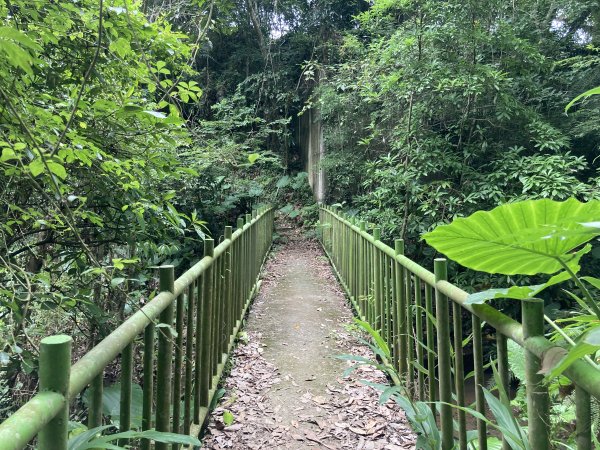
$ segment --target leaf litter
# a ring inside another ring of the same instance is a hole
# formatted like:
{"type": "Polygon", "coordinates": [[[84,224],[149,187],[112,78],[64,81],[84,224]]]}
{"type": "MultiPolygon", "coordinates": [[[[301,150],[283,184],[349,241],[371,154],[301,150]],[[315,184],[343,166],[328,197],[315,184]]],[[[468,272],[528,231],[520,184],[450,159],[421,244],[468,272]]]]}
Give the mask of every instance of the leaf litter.
{"type": "Polygon", "coordinates": [[[351,326],[352,315],[341,289],[318,243],[304,237],[301,231],[290,227],[283,232],[283,243],[276,248],[267,263],[260,292],[250,312],[244,337],[233,352],[231,372],[222,385],[226,392],[211,415],[203,442],[203,449],[326,449],[397,450],[414,449],[416,438],[409,426],[401,409],[391,400],[383,405],[378,404],[380,392],[362,382],[384,384],[388,381],[382,372],[371,366],[361,366],[345,378],[343,371],[354,363],[335,359],[336,355],[351,354],[373,358],[369,349],[359,342],[351,326]]]}

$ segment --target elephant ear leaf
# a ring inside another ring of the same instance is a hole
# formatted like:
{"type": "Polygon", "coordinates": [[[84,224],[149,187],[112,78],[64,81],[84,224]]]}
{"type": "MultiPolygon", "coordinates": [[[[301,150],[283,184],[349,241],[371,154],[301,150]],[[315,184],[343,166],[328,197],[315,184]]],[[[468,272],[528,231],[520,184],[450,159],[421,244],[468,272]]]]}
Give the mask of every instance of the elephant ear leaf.
{"type": "Polygon", "coordinates": [[[575,267],[582,255],[588,252],[592,246],[579,247],[600,234],[600,201],[596,200],[584,203],[572,198],[563,202],[559,202],[547,199],[525,201],[506,204],[489,211],[479,211],[466,218],[457,218],[450,224],[440,226],[423,236],[427,243],[451,259],[466,267],[480,271],[510,275],[520,274],[531,275],[543,273],[552,274],[564,268],[564,264],[575,267]]]}

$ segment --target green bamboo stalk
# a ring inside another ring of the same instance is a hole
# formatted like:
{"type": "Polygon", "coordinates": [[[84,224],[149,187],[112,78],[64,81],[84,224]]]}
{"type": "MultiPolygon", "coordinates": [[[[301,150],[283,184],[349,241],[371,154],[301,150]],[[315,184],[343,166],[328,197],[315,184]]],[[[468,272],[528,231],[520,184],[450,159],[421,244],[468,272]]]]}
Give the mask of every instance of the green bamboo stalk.
{"type": "Polygon", "coordinates": [[[216,258],[215,257],[213,274],[214,278],[213,291],[213,337],[212,356],[213,378],[217,373],[220,361],[221,335],[221,329],[222,303],[221,299],[222,293],[221,281],[222,277],[222,265],[223,259],[220,257],[216,258]]]}
{"type": "Polygon", "coordinates": [[[38,445],[41,450],[66,450],[68,441],[69,404],[68,393],[71,365],[71,351],[72,341],[71,337],[64,335],[57,335],[44,338],[40,344],[39,369],[39,386],[40,392],[49,391],[61,394],[64,398],[64,403],[58,414],[51,419],[41,430],[38,436],[38,445]]]}
{"type": "MultiPolygon", "coordinates": [[[[160,329],[158,342],[157,363],[156,427],[156,431],[171,432],[171,405],[173,338],[171,333],[173,322],[174,308],[172,303],[160,314],[160,324],[165,326],[160,329]]],[[[169,265],[160,267],[160,292],[174,292],[174,266],[169,265]]],[[[155,442],[155,450],[165,450],[169,447],[167,443],[155,442]]]]}
{"type": "Polygon", "coordinates": [[[425,388],[424,375],[421,368],[425,367],[424,358],[424,351],[423,346],[425,346],[422,320],[423,316],[422,291],[422,282],[420,278],[415,277],[414,287],[415,309],[415,317],[416,339],[415,338],[416,345],[416,351],[418,366],[417,377],[419,397],[418,395],[418,399],[425,402],[425,388]]]}
{"type": "MultiPolygon", "coordinates": [[[[462,308],[456,303],[452,301],[453,309],[453,324],[454,346],[454,368],[455,382],[456,404],[461,407],[465,407],[464,376],[464,363],[462,342],[463,338],[462,323],[462,308]]],[[[462,450],[467,450],[466,412],[462,409],[457,409],[459,448],[462,450]]]]}
{"type": "MultiPolygon", "coordinates": [[[[508,357],[507,338],[501,332],[497,332],[496,336],[497,348],[497,357],[498,375],[499,373],[501,387],[507,394],[505,399],[502,395],[500,400],[508,400],[504,403],[506,407],[510,408],[510,401],[508,401],[509,389],[510,389],[509,380],[509,370],[508,357]]],[[[502,450],[511,450],[511,447],[504,436],[502,439],[502,450]]]]}
{"type": "Polygon", "coordinates": [[[405,309],[407,329],[407,334],[406,336],[407,344],[406,348],[408,377],[408,382],[411,387],[411,393],[412,391],[414,394],[415,386],[414,354],[416,346],[414,335],[414,328],[413,330],[414,322],[413,317],[412,284],[413,274],[408,270],[404,270],[405,280],[405,300],[406,304],[405,309]]]}
{"type": "Polygon", "coordinates": [[[104,370],[97,376],[96,376],[90,386],[90,406],[88,412],[88,420],[87,425],[89,429],[98,427],[102,425],[103,415],[103,388],[104,370]]]}
{"type": "Polygon", "coordinates": [[[391,313],[392,319],[391,343],[390,347],[392,352],[392,364],[397,370],[399,366],[399,353],[400,349],[399,340],[399,322],[398,299],[397,273],[399,269],[397,262],[392,258],[390,278],[391,288],[391,313]]]}
{"type": "MultiPolygon", "coordinates": [[[[121,354],[120,401],[120,415],[119,430],[123,432],[131,430],[131,415],[132,393],[133,354],[133,343],[129,343],[123,350],[121,354]]],[[[122,446],[128,445],[129,439],[124,438],[119,440],[119,445],[122,446]]]]}
{"type": "MultiPolygon", "coordinates": [[[[473,342],[475,387],[476,409],[480,414],[485,415],[485,400],[482,389],[484,382],[483,355],[483,349],[481,325],[481,319],[473,313],[472,315],[473,342]]],[[[487,450],[487,426],[486,422],[480,419],[477,419],[477,425],[479,449],[483,450],[487,450]]]]}
{"type": "Polygon", "coordinates": [[[212,294],[210,298],[212,305],[212,314],[211,319],[212,323],[211,328],[212,334],[210,351],[211,353],[211,389],[214,388],[214,378],[217,373],[220,360],[219,356],[220,338],[220,325],[219,321],[221,302],[219,301],[220,291],[220,264],[223,259],[214,257],[212,275],[213,279],[212,284],[212,294]]]}
{"type": "MultiPolygon", "coordinates": [[[[541,366],[541,359],[529,351],[525,351],[526,384],[529,442],[531,447],[536,450],[546,450],[550,449],[549,436],[549,404],[548,389],[544,382],[544,376],[539,373],[541,366]]],[[[525,341],[531,338],[544,337],[544,304],[542,299],[528,299],[522,301],[522,312],[523,334],[525,341]]]]}
{"type": "Polygon", "coordinates": [[[390,352],[392,352],[393,336],[391,310],[393,309],[392,294],[392,284],[391,261],[389,257],[382,253],[384,284],[384,325],[386,342],[390,348],[390,352]]]}
{"type": "MultiPolygon", "coordinates": [[[[154,357],[155,335],[155,327],[154,323],[149,323],[144,330],[144,341],[143,380],[143,400],[142,423],[142,430],[147,430],[152,429],[153,422],[152,417],[154,382],[154,357]]],[[[141,450],[150,450],[151,446],[150,440],[146,439],[141,439],[141,450]]]]}
{"type": "MultiPolygon", "coordinates": [[[[382,313],[383,307],[382,291],[381,254],[376,248],[373,248],[373,264],[374,286],[374,328],[381,332],[382,331],[383,319],[382,313]]],[[[373,237],[376,242],[381,240],[381,228],[373,228],[373,237]]]]}
{"type": "MultiPolygon", "coordinates": [[[[242,318],[240,316],[244,306],[244,300],[242,292],[243,274],[243,236],[235,241],[236,245],[235,250],[235,270],[234,268],[235,286],[234,290],[235,299],[236,317],[241,321],[242,318]]],[[[242,230],[244,226],[244,222],[242,218],[237,219],[237,229],[242,230]]]]}
{"type": "Polygon", "coordinates": [[[440,401],[443,403],[439,406],[440,416],[440,427],[442,442],[442,450],[450,450],[454,447],[453,436],[453,428],[452,407],[450,406],[452,402],[452,392],[450,335],[449,324],[449,311],[448,298],[437,289],[437,283],[447,279],[447,261],[443,258],[437,258],[434,262],[434,271],[436,282],[436,307],[437,329],[439,372],[439,385],[440,401]]]}
{"type": "Polygon", "coordinates": [[[590,395],[583,389],[577,386],[575,387],[576,415],[576,442],[578,450],[592,450],[592,442],[591,419],[592,415],[590,395]]]}
{"type": "MultiPolygon", "coordinates": [[[[180,433],[181,412],[182,382],[182,376],[184,349],[183,335],[184,333],[185,307],[185,299],[183,293],[177,297],[176,310],[176,331],[177,335],[175,343],[175,359],[173,373],[174,380],[173,383],[173,414],[172,429],[174,433],[180,433]]],[[[176,450],[181,446],[177,444],[173,444],[171,449],[176,450]]]]}
{"type": "MultiPolygon", "coordinates": [[[[366,303],[367,296],[366,271],[367,263],[366,258],[365,241],[361,234],[359,236],[359,294],[358,292],[359,300],[359,304],[361,308],[360,314],[362,320],[366,320],[366,303]]],[[[366,227],[366,223],[362,220],[359,225],[361,231],[365,233],[366,227]]]]}
{"type": "MultiPolygon", "coordinates": [[[[208,395],[210,389],[212,373],[211,361],[212,335],[212,318],[213,312],[212,308],[213,284],[213,264],[210,264],[204,274],[203,279],[202,312],[202,324],[200,328],[202,334],[201,338],[201,342],[200,383],[198,388],[200,396],[200,407],[209,407],[209,399],[208,395]]],[[[214,254],[214,240],[206,238],[204,242],[204,256],[212,258],[214,254]]]]}
{"type": "Polygon", "coordinates": [[[435,351],[436,345],[435,324],[433,304],[433,288],[428,284],[426,284],[425,289],[426,328],[427,338],[427,363],[428,375],[427,379],[428,383],[429,399],[430,402],[435,402],[437,399],[436,368],[436,355],[435,351]]]}
{"type": "MultiPolygon", "coordinates": [[[[407,356],[408,358],[408,342],[407,338],[408,334],[408,329],[406,320],[407,316],[406,311],[406,296],[404,268],[400,264],[396,263],[395,283],[397,299],[396,299],[398,323],[398,332],[397,332],[399,344],[398,362],[399,374],[405,380],[407,379],[408,371],[407,356]]],[[[401,239],[395,239],[395,255],[404,255],[404,241],[401,239]]]]}
{"type": "MultiPolygon", "coordinates": [[[[236,338],[232,334],[235,328],[236,320],[235,316],[236,312],[233,306],[232,286],[233,282],[232,272],[233,268],[233,245],[231,245],[225,253],[225,284],[224,301],[226,322],[225,329],[226,343],[225,341],[224,353],[228,352],[230,344],[236,338]]],[[[230,241],[232,240],[233,230],[231,226],[226,226],[224,233],[225,239],[230,241]]]]}
{"type": "Polygon", "coordinates": [[[183,434],[189,435],[193,418],[192,403],[197,397],[193,395],[194,362],[194,349],[195,331],[194,322],[195,302],[196,292],[195,287],[198,280],[194,280],[188,288],[187,300],[186,319],[185,361],[184,406],[184,413],[183,434]]]}

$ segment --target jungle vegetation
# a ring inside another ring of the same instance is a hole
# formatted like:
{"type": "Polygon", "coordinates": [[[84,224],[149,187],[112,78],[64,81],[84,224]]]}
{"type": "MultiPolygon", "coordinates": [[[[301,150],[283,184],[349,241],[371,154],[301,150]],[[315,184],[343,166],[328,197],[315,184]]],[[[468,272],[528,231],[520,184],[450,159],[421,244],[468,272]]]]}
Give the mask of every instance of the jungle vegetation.
{"type": "MultiPolygon", "coordinates": [[[[327,156],[322,163],[328,179],[327,201],[382,227],[383,239],[405,238],[407,254],[419,261],[430,261],[435,253],[420,236],[453,219],[516,200],[576,198],[583,201],[600,198],[600,97],[586,96],[565,111],[566,105],[581,93],[600,85],[600,8],[596,0],[524,0],[517,2],[494,0],[91,0],[2,0],[0,8],[0,414],[5,417],[35,389],[38,340],[52,333],[73,333],[81,353],[108,334],[121,319],[152,298],[156,290],[151,267],[167,262],[182,268],[196,259],[206,234],[218,239],[218,230],[254,205],[272,202],[293,219],[310,227],[316,220],[316,206],[306,179],[296,131],[299,117],[312,107],[320,112],[327,156]]],[[[537,281],[478,274],[454,267],[455,280],[473,290],[537,281]]],[[[600,249],[597,243],[581,261],[583,276],[600,273],[600,249]]],[[[550,289],[553,318],[567,314],[574,302],[550,289]]]]}

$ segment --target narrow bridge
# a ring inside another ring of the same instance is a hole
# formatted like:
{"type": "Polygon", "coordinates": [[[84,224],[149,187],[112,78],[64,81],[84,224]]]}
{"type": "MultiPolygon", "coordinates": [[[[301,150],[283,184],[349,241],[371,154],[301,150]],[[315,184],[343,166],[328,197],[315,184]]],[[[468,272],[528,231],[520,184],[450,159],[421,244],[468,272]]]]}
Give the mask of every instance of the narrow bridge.
{"type": "MultiPolygon", "coordinates": [[[[223,392],[218,388],[251,302],[261,287],[261,271],[273,243],[274,209],[262,208],[238,220],[236,229],[225,227],[223,241],[215,247],[212,238],[205,241],[204,258],[176,279],[173,266],[160,267],[160,294],[72,365],[70,336],[52,336],[43,340],[40,347],[39,392],[0,426],[0,450],[19,449],[34,445],[44,450],[63,450],[69,448],[69,406],[86,393],[88,438],[105,431],[103,406],[104,372],[110,364],[120,366],[119,440],[102,443],[102,448],[121,448],[127,445],[142,449],[193,446],[210,416],[210,410],[223,392]],[[142,407],[138,418],[132,405],[135,386],[141,386],[142,407]],[[166,431],[191,437],[177,440],[164,439],[166,431]],[[136,379],[134,360],[143,362],[141,379],[136,379]]],[[[543,337],[544,311],[541,302],[524,302],[522,324],[487,305],[466,305],[467,293],[448,282],[446,260],[435,259],[432,273],[405,256],[403,242],[397,239],[393,249],[381,241],[378,227],[368,234],[365,224],[327,207],[320,208],[319,236],[324,250],[354,312],[369,334],[377,355],[377,364],[393,387],[383,395],[396,396],[418,436],[415,445],[408,435],[404,442],[421,449],[440,441],[442,449],[467,448],[472,442],[480,449],[487,449],[491,413],[504,410],[503,449],[518,448],[519,432],[503,394],[498,401],[485,396],[482,322],[496,331],[498,377],[501,387],[507,392],[509,376],[507,342],[508,338],[521,346],[526,354],[528,414],[528,448],[542,450],[549,447],[548,392],[539,373],[542,358],[555,346],[543,337]],[[468,420],[463,348],[463,320],[471,320],[475,387],[474,420],[468,420]],[[432,421],[423,414],[423,402],[436,402],[438,414],[432,421]]],[[[576,384],[578,449],[592,449],[591,398],[600,399],[600,385],[596,371],[583,360],[572,365],[565,374],[576,384]]],[[[300,310],[286,307],[278,296],[262,297],[257,308],[284,330],[294,326],[294,316],[300,310]]],[[[306,382],[326,368],[326,355],[310,354],[279,360],[306,369],[306,382]]],[[[322,286],[302,281],[293,295],[295,305],[313,302],[322,286]]],[[[306,432],[295,447],[343,448],[306,432]]],[[[285,282],[293,284],[303,266],[299,257],[285,275],[285,282]]],[[[370,432],[365,431],[360,448],[383,448],[366,445],[370,432]]],[[[273,350],[273,359],[284,353],[281,341],[273,350]]],[[[232,380],[247,374],[234,366],[232,380]]],[[[318,327],[307,330],[307,338],[318,335],[318,327]]],[[[247,443],[229,448],[260,448],[247,443]]],[[[327,318],[327,306],[317,306],[320,313],[327,318]]],[[[409,448],[396,443],[384,448],[409,448]]],[[[337,405],[340,415],[345,406],[337,405]]],[[[261,448],[279,448],[276,444],[261,448]]]]}

